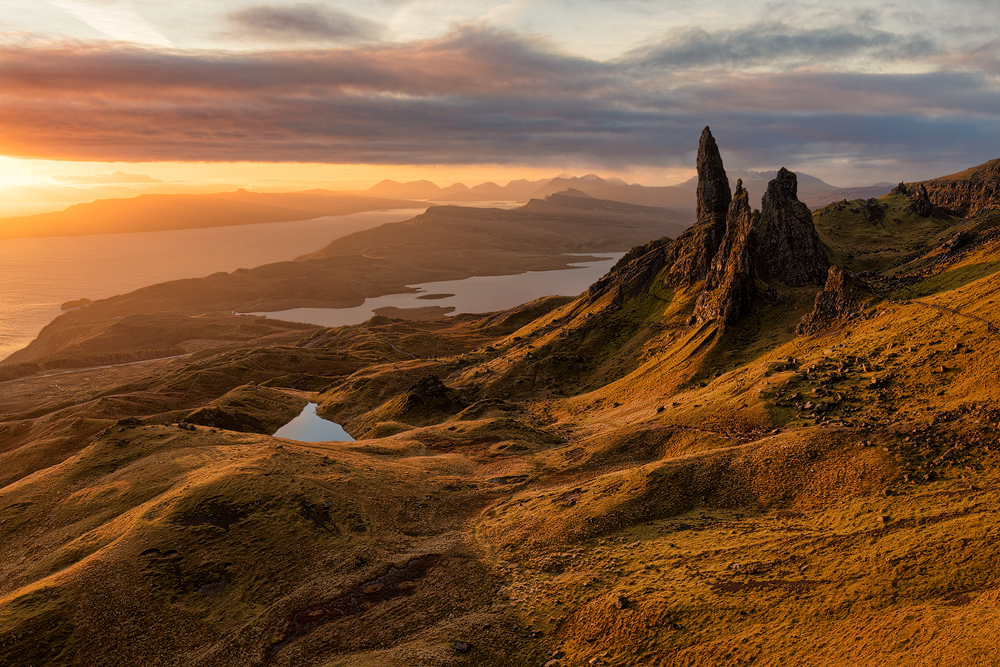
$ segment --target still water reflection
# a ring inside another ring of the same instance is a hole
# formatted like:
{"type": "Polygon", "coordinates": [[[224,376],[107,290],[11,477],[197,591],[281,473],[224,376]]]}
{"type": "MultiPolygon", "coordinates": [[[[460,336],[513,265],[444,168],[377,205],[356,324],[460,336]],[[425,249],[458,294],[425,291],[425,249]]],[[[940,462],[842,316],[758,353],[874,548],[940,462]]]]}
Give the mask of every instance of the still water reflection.
{"type": "Polygon", "coordinates": [[[317,403],[308,403],[300,414],[282,427],[273,436],[305,442],[351,441],[355,440],[343,428],[340,424],[324,419],[316,414],[317,403]]]}

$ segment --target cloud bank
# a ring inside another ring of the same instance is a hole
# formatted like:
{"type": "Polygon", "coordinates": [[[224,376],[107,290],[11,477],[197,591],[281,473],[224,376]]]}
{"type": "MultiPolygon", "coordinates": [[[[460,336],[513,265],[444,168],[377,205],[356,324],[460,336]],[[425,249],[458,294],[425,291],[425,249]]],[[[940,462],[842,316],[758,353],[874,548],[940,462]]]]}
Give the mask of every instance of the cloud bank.
{"type": "MultiPolygon", "coordinates": [[[[950,51],[929,41],[844,25],[819,32],[770,23],[713,33],[688,30],[669,34],[616,60],[602,62],[564,53],[545,40],[480,25],[460,27],[439,39],[320,49],[244,53],[151,51],[100,44],[0,47],[0,153],[29,157],[119,161],[276,161],[385,164],[557,164],[583,162],[610,167],[688,163],[701,127],[709,123],[724,146],[747,164],[800,164],[821,161],[906,164],[941,158],[971,165],[1000,155],[1000,41],[985,42],[950,51]],[[902,62],[908,67],[889,72],[888,64],[902,62]]],[[[294,36],[315,31],[328,38],[357,37],[367,30],[329,13],[324,21],[302,23],[313,5],[300,5],[280,10],[260,6],[235,18],[251,28],[294,36]]]]}

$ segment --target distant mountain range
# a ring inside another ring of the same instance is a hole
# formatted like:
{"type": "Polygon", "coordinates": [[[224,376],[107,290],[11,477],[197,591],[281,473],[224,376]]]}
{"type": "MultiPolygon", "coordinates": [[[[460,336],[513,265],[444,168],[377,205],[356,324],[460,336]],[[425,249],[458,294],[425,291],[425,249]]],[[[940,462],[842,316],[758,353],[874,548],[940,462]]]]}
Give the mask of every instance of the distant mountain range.
{"type": "MultiPolygon", "coordinates": [[[[592,173],[581,177],[562,175],[555,178],[532,181],[523,179],[512,181],[505,186],[490,182],[471,187],[458,183],[443,188],[429,181],[424,180],[401,183],[386,179],[360,194],[371,196],[404,198],[443,202],[502,201],[526,202],[570,189],[575,190],[595,198],[649,206],[655,206],[685,210],[696,210],[697,177],[675,186],[646,186],[628,183],[618,178],[602,178],[592,173]]],[[[837,200],[876,197],[887,193],[894,185],[889,183],[880,183],[869,187],[839,188],[807,174],[797,172],[800,200],[814,209],[837,200]]],[[[752,206],[757,207],[769,181],[775,177],[777,171],[734,171],[729,174],[731,185],[735,190],[736,179],[742,179],[752,206]]]]}

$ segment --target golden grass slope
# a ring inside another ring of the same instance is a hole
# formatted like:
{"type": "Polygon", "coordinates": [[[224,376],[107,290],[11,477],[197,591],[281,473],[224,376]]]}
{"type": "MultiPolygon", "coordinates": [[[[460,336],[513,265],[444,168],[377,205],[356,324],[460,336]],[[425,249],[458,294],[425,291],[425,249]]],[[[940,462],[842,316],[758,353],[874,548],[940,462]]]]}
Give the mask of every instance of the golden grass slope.
{"type": "MultiPolygon", "coordinates": [[[[866,263],[884,273],[873,302],[856,317],[803,337],[794,332],[817,290],[784,288],[735,326],[688,325],[698,288],[667,290],[658,279],[632,300],[553,300],[499,315],[432,322],[373,321],[261,347],[235,342],[102,384],[87,372],[58,379],[75,398],[59,401],[39,379],[13,382],[16,409],[3,408],[11,474],[0,491],[0,665],[629,665],[861,665],[992,664],[995,654],[1000,463],[999,240],[984,217],[932,230],[916,219],[887,236],[845,211],[819,212],[824,235],[868,239],[866,263]],[[362,438],[355,442],[300,443],[206,426],[173,425],[203,405],[291,416],[307,397],[362,438]],[[939,248],[958,225],[981,225],[962,247],[939,248]],[[906,277],[887,270],[902,261],[916,262],[906,277]],[[914,258],[894,248],[920,243],[914,258]]],[[[831,244],[846,259],[848,240],[831,244]]]]}

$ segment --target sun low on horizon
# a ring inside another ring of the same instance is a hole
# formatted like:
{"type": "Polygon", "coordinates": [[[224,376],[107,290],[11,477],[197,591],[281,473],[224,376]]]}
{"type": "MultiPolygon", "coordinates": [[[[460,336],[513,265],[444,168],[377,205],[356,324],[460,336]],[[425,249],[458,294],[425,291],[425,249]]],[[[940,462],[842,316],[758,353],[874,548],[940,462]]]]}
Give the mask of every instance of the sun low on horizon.
{"type": "Polygon", "coordinates": [[[149,0],[9,0],[0,24],[0,187],[43,184],[87,188],[102,184],[134,188],[213,185],[295,189],[325,187],[361,190],[381,180],[430,180],[440,185],[597,173],[647,185],[672,185],[691,177],[692,137],[709,124],[726,145],[729,164],[742,169],[795,168],[842,187],[924,178],[960,170],[991,158],[1000,139],[997,29],[1000,19],[984,0],[926,1],[874,8],[863,2],[764,4],[740,1],[705,8],[697,3],[611,2],[591,0],[570,5],[556,0],[439,2],[398,0],[371,2],[153,2],[149,0]]]}

